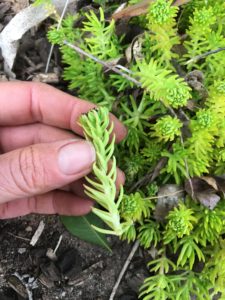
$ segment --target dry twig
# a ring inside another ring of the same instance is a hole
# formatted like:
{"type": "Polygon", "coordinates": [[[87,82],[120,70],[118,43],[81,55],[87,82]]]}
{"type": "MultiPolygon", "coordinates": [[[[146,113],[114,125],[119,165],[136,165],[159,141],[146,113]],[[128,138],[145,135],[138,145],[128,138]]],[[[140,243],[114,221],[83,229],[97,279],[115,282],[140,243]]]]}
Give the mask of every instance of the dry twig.
{"type": "Polygon", "coordinates": [[[15,238],[20,239],[24,241],[30,242],[30,239],[19,236],[13,234],[13,233],[8,232],[6,233],[14,237],[15,238]]]}
{"type": "Polygon", "coordinates": [[[185,191],[186,190],[178,190],[178,191],[171,193],[159,196],[154,196],[143,198],[146,200],[160,199],[161,198],[170,197],[181,193],[185,191]]]}
{"type": "MultiPolygon", "coordinates": [[[[60,28],[64,17],[69,4],[69,0],[66,0],[65,5],[64,7],[61,15],[57,26],[57,30],[61,29],[60,28]]],[[[54,47],[54,45],[52,44],[50,49],[46,65],[45,72],[46,73],[48,73],[49,66],[53,51],[54,47]]]]}
{"type": "Polygon", "coordinates": [[[206,57],[212,54],[216,54],[217,53],[225,50],[225,47],[223,47],[213,50],[211,50],[209,51],[196,56],[186,62],[185,65],[187,65],[191,63],[194,63],[201,59],[206,57]]]}
{"type": "Polygon", "coordinates": [[[89,58],[111,70],[125,78],[139,86],[141,86],[141,84],[139,81],[132,77],[127,74],[127,73],[132,74],[132,71],[129,70],[124,67],[121,68],[121,65],[120,68],[120,69],[118,67],[109,65],[109,64],[99,59],[91,54],[86,52],[79,47],[70,43],[69,42],[65,40],[64,43],[66,45],[73,49],[80,54],[81,54],[89,58]],[[124,71],[119,70],[121,69],[124,71]]]}
{"type": "Polygon", "coordinates": [[[111,294],[109,298],[109,300],[113,300],[118,288],[121,281],[131,261],[139,246],[139,241],[136,241],[133,246],[130,253],[129,254],[122,269],[114,286],[111,294]]]}

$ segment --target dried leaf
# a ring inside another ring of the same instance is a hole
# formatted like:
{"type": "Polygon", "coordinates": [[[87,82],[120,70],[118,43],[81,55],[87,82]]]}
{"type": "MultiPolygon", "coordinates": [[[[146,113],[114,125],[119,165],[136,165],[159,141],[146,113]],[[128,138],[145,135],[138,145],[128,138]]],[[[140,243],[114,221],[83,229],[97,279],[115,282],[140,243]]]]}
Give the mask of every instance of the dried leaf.
{"type": "MultiPolygon", "coordinates": [[[[113,19],[116,20],[123,18],[130,18],[132,17],[141,15],[146,13],[151,2],[152,4],[153,0],[145,0],[139,3],[128,7],[123,9],[118,12],[115,12],[112,16],[113,19]]],[[[174,2],[173,5],[180,6],[189,2],[191,0],[178,0],[174,2]]]]}
{"type": "MultiPolygon", "coordinates": [[[[222,177],[212,176],[205,176],[203,177],[193,177],[191,180],[192,185],[194,193],[194,199],[200,202],[201,204],[210,209],[214,209],[214,208],[220,200],[220,196],[217,194],[221,191],[225,191],[225,181],[222,177]]],[[[187,180],[185,183],[185,188],[186,192],[190,195],[192,195],[192,190],[190,184],[191,183],[187,180]]]]}
{"type": "Polygon", "coordinates": [[[178,0],[174,1],[173,5],[180,6],[185,4],[191,1],[189,0],[178,0]]]}
{"type": "Polygon", "coordinates": [[[131,62],[133,58],[136,60],[143,59],[144,57],[142,51],[143,35],[141,34],[134,38],[132,42],[128,47],[125,52],[126,58],[129,64],[131,62]]]}
{"type": "Polygon", "coordinates": [[[187,106],[187,109],[191,110],[189,111],[194,111],[199,108],[195,100],[188,100],[187,103],[186,108],[187,106]]]}
{"type": "Polygon", "coordinates": [[[223,193],[225,193],[225,180],[224,175],[222,176],[214,176],[214,178],[216,181],[219,192],[220,191],[223,193]]]}
{"type": "Polygon", "coordinates": [[[123,9],[118,12],[114,13],[112,16],[113,19],[116,20],[123,18],[128,18],[141,15],[141,14],[145,14],[151,2],[153,2],[153,0],[145,0],[139,3],[128,7],[123,9]]]}
{"type": "Polygon", "coordinates": [[[115,10],[114,14],[118,13],[124,9],[126,7],[127,3],[123,3],[115,10]]]}
{"type": "Polygon", "coordinates": [[[185,80],[192,89],[198,92],[198,93],[203,99],[207,97],[208,95],[207,89],[206,88],[204,84],[204,75],[201,71],[197,70],[194,70],[186,74],[185,79],[185,80]]]}
{"type": "Polygon", "coordinates": [[[28,297],[27,291],[26,287],[24,283],[20,277],[14,274],[8,276],[7,281],[8,285],[19,295],[24,299],[27,299],[28,297]]]}
{"type": "Polygon", "coordinates": [[[125,55],[128,63],[130,63],[131,62],[133,57],[132,50],[132,42],[127,48],[125,51],[125,55]]]}
{"type": "Polygon", "coordinates": [[[207,176],[203,176],[200,178],[207,182],[209,186],[211,186],[214,190],[218,191],[217,183],[215,179],[213,177],[207,176]]]}
{"type": "Polygon", "coordinates": [[[159,189],[158,196],[157,194],[158,198],[154,215],[155,219],[159,221],[164,221],[170,210],[172,210],[178,203],[178,201],[184,197],[183,189],[179,186],[174,184],[168,184],[163,186],[159,189]]]}

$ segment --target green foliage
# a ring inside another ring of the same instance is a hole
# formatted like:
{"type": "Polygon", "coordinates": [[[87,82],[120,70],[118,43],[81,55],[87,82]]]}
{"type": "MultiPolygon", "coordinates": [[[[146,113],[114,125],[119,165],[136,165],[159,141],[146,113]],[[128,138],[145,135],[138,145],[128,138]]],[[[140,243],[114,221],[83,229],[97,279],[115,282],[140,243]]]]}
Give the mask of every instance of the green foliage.
{"type": "Polygon", "coordinates": [[[158,0],[152,4],[150,5],[148,18],[149,18],[150,25],[151,24],[162,25],[160,26],[166,27],[171,24],[173,25],[177,24],[175,22],[175,18],[177,14],[178,8],[175,6],[171,7],[172,1],[158,0]]]}
{"type": "Polygon", "coordinates": [[[177,34],[176,23],[175,19],[177,15],[178,9],[176,6],[171,6],[172,1],[161,0],[157,0],[150,5],[149,10],[147,16],[148,24],[148,28],[151,30],[152,34],[150,34],[150,40],[152,44],[151,51],[154,56],[157,60],[163,64],[170,66],[171,59],[177,57],[177,54],[172,51],[173,46],[179,43],[179,39],[177,34]]]}
{"type": "MultiPolygon", "coordinates": [[[[73,42],[80,39],[81,41],[81,35],[80,31],[76,31],[72,30],[76,19],[74,16],[69,15],[69,16],[62,21],[62,27],[58,28],[54,25],[48,33],[48,38],[51,42],[53,44],[63,44],[63,41],[66,40],[70,42],[73,42]]],[[[62,50],[66,60],[72,64],[72,63],[76,56],[76,53],[72,50],[67,47],[63,47],[62,50]]]]}
{"type": "Polygon", "coordinates": [[[147,278],[141,288],[140,298],[141,297],[143,296],[143,299],[147,300],[148,299],[158,299],[156,300],[164,299],[168,299],[168,296],[173,293],[176,289],[176,285],[177,277],[172,275],[166,275],[166,273],[168,273],[170,269],[175,270],[176,268],[175,264],[170,260],[166,257],[162,249],[162,251],[160,251],[161,256],[157,259],[154,260],[147,264],[150,268],[151,266],[151,271],[154,272],[158,273],[157,275],[147,278]]]}
{"type": "Polygon", "coordinates": [[[199,240],[202,245],[206,246],[208,242],[209,243],[214,244],[218,242],[219,238],[223,231],[224,227],[224,217],[225,215],[223,211],[219,208],[215,208],[213,211],[206,208],[201,207],[199,212],[197,212],[198,223],[199,225],[195,230],[195,235],[199,240]]]}
{"type": "MultiPolygon", "coordinates": [[[[130,152],[133,153],[138,152],[138,151],[140,147],[141,140],[142,140],[145,134],[142,131],[141,134],[137,127],[133,127],[128,125],[127,127],[128,131],[128,133],[123,142],[124,145],[126,145],[130,152]]],[[[137,161],[142,161],[142,159],[139,155],[137,161]]],[[[129,166],[129,163],[128,164],[129,166]]]]}
{"type": "Polygon", "coordinates": [[[191,271],[187,271],[189,272],[185,272],[180,275],[179,274],[180,279],[180,283],[177,288],[176,290],[176,294],[174,298],[174,299],[178,300],[181,299],[188,300],[190,299],[190,295],[195,296],[197,299],[202,300],[211,300],[212,298],[209,292],[210,282],[204,278],[198,273],[191,271]]]}
{"type": "Polygon", "coordinates": [[[141,290],[140,297],[144,297],[141,299],[146,300],[152,299],[157,300],[162,300],[171,299],[171,295],[176,292],[176,286],[175,282],[178,280],[176,276],[170,275],[160,274],[158,274],[151,277],[147,278],[141,288],[141,290]]]}
{"type": "Polygon", "coordinates": [[[177,243],[176,249],[179,249],[180,246],[180,253],[177,262],[177,266],[181,266],[182,268],[188,261],[189,263],[189,267],[192,271],[192,269],[197,256],[199,261],[205,261],[205,258],[203,253],[199,246],[197,244],[197,239],[191,236],[186,236],[177,243]]]}
{"type": "Polygon", "coordinates": [[[146,279],[144,283],[141,288],[141,295],[143,300],[167,299],[174,300],[189,300],[194,296],[200,300],[210,300],[213,298],[208,291],[212,284],[198,273],[191,271],[183,271],[179,273],[174,272],[171,274],[165,274],[162,272],[157,275],[152,276],[146,279]]]}
{"type": "Polygon", "coordinates": [[[120,240],[125,240],[129,243],[135,241],[137,233],[136,232],[136,228],[135,223],[131,221],[132,222],[128,223],[123,232],[120,238],[122,239],[120,240]]]}
{"type": "Polygon", "coordinates": [[[190,300],[190,294],[196,296],[198,300],[211,300],[211,294],[209,297],[208,286],[208,282],[200,278],[198,273],[190,272],[185,272],[178,275],[157,275],[152,277],[145,281],[145,285],[142,286],[142,289],[146,288],[146,290],[141,293],[142,295],[147,294],[143,299],[145,300],[154,299],[161,299],[180,300],[178,299],[186,300],[190,300]],[[158,285],[157,285],[159,281],[160,285],[160,290],[157,289],[158,285]]]}
{"type": "MultiPolygon", "coordinates": [[[[188,155],[187,151],[180,142],[175,142],[172,147],[172,151],[164,150],[163,155],[163,156],[168,158],[168,161],[166,167],[162,169],[162,173],[168,173],[170,177],[171,175],[173,176],[176,183],[179,184],[186,178],[188,177],[188,175],[186,167],[186,163],[187,155],[188,155]]],[[[192,161],[191,157],[190,160],[192,161]]]]}
{"type": "Polygon", "coordinates": [[[129,184],[139,177],[144,174],[145,165],[145,161],[140,155],[136,154],[134,154],[131,161],[129,157],[125,157],[124,160],[124,166],[123,168],[126,174],[127,183],[129,184]]]}
{"type": "MultiPolygon", "coordinates": [[[[223,0],[193,0],[179,7],[172,5],[174,1],[156,0],[151,2],[143,15],[130,19],[126,24],[135,25],[144,32],[135,37],[130,45],[126,25],[119,38],[116,33],[121,31],[121,22],[115,23],[108,15],[120,4],[110,1],[95,1],[100,7],[98,12],[90,11],[86,14],[79,12],[76,17],[70,16],[66,17],[58,31],[54,25],[48,34],[50,41],[59,45],[65,67],[63,76],[75,94],[110,110],[124,123],[128,130],[127,136],[122,143],[116,146],[115,152],[119,166],[126,174],[125,194],[120,193],[117,201],[115,187],[116,163],[113,157],[114,139],[110,140],[109,135],[112,130],[108,122],[108,111],[100,109],[82,117],[81,123],[88,139],[94,143],[98,159],[93,169],[94,179],[87,179],[89,184],[85,191],[101,206],[92,210],[108,225],[109,229],[96,229],[106,233],[117,234],[121,239],[130,242],[138,240],[141,246],[151,253],[150,249],[155,251],[156,255],[149,264],[150,272],[141,288],[140,298],[146,300],[168,299],[177,300],[190,300],[193,296],[200,300],[213,299],[213,295],[220,293],[221,299],[225,299],[225,259],[224,245],[225,205],[224,195],[214,187],[221,200],[212,211],[199,202],[193,200],[185,191],[185,181],[190,182],[191,177],[225,175],[225,58],[224,51],[210,52],[225,47],[225,4],[223,0]],[[171,208],[170,196],[162,194],[161,188],[164,183],[179,185],[178,189],[183,191],[184,196],[177,198],[175,207],[171,208]],[[86,58],[64,44],[65,40],[75,45],[95,58],[86,58]],[[171,209],[163,220],[157,220],[157,213],[162,204],[171,209]],[[109,69],[114,65],[122,72],[138,81],[138,85],[109,69]],[[132,54],[131,60],[125,53],[127,47],[132,54]],[[108,68],[98,63],[99,59],[109,66],[108,68]],[[108,170],[108,161],[112,159],[112,168],[108,170]],[[106,19],[101,6],[107,11],[106,19]]],[[[206,192],[200,195],[210,200],[210,193],[206,192]]],[[[198,186],[194,185],[194,196],[198,195],[198,186]]],[[[131,5],[142,1],[130,0],[131,5]]]]}
{"type": "Polygon", "coordinates": [[[93,143],[96,151],[96,161],[93,166],[93,173],[96,179],[86,178],[89,185],[85,185],[85,190],[86,194],[96,201],[102,208],[92,208],[93,213],[100,217],[110,228],[111,230],[99,228],[93,225],[96,230],[100,232],[105,233],[120,235],[123,233],[123,225],[120,221],[120,217],[118,208],[123,197],[123,189],[121,185],[117,202],[116,200],[116,188],[115,184],[116,176],[116,160],[113,155],[114,149],[115,135],[111,141],[109,141],[113,128],[113,124],[109,127],[109,118],[107,109],[101,108],[98,110],[93,110],[86,114],[81,116],[80,123],[83,127],[86,138],[93,143]],[[112,158],[112,163],[110,171],[109,169],[109,162],[112,158]]]}
{"type": "Polygon", "coordinates": [[[182,126],[182,124],[178,118],[174,118],[170,116],[164,116],[166,117],[159,118],[155,124],[154,123],[153,128],[154,132],[152,134],[153,137],[157,137],[159,141],[163,141],[165,142],[169,141],[173,141],[177,135],[178,136],[182,134],[181,133],[180,129],[182,126]]]}
{"type": "Polygon", "coordinates": [[[60,219],[68,231],[72,234],[90,243],[96,244],[110,251],[112,251],[109,246],[105,235],[97,231],[93,228],[93,224],[98,227],[102,227],[104,225],[103,221],[94,214],[92,213],[87,214],[89,215],[77,217],[75,218],[71,216],[62,216],[60,219]]]}
{"type": "Polygon", "coordinates": [[[121,48],[119,40],[115,34],[115,25],[113,20],[109,25],[107,25],[104,18],[104,14],[102,9],[98,10],[100,14],[99,19],[92,11],[88,14],[85,14],[86,20],[83,24],[85,26],[81,29],[74,30],[75,17],[69,16],[63,21],[62,26],[58,31],[55,25],[48,33],[48,37],[51,42],[61,45],[62,58],[64,63],[66,66],[64,72],[64,79],[70,81],[69,89],[73,90],[77,90],[79,96],[85,99],[90,99],[95,103],[111,108],[114,98],[111,91],[111,84],[107,81],[101,65],[88,58],[86,59],[81,59],[80,55],[73,50],[62,44],[65,40],[71,43],[79,43],[79,47],[89,54],[90,52],[98,58],[104,60],[116,58],[120,54],[121,48]]]}
{"type": "Polygon", "coordinates": [[[130,109],[125,105],[122,102],[121,104],[123,111],[126,115],[127,119],[123,123],[133,128],[136,128],[140,131],[138,132],[143,132],[143,127],[145,126],[149,126],[149,123],[146,121],[151,117],[152,113],[152,109],[150,108],[148,108],[148,102],[144,96],[138,106],[135,100],[131,95],[130,97],[131,109],[130,109]]]}
{"type": "Polygon", "coordinates": [[[139,221],[143,219],[148,218],[150,215],[150,210],[152,206],[150,201],[144,199],[139,192],[134,193],[136,194],[124,195],[120,203],[119,211],[122,218],[126,220],[139,221]]]}
{"type": "Polygon", "coordinates": [[[206,278],[207,276],[210,280],[214,289],[214,294],[219,293],[217,292],[221,293],[221,299],[224,299],[225,295],[225,289],[224,291],[225,281],[225,243],[223,239],[222,238],[216,246],[214,254],[205,265],[204,271],[206,278]]]}
{"type": "Polygon", "coordinates": [[[160,66],[157,62],[151,59],[149,63],[143,61],[138,63],[139,69],[138,73],[137,71],[137,76],[139,76],[143,87],[147,89],[147,90],[154,99],[158,101],[162,101],[166,106],[171,106],[177,108],[186,105],[187,101],[191,96],[190,93],[190,89],[183,79],[179,78],[176,74],[172,74],[171,75],[172,71],[160,66]]]}
{"type": "Polygon", "coordinates": [[[174,210],[170,211],[167,217],[168,220],[164,236],[164,242],[167,244],[178,237],[178,238],[182,238],[185,235],[189,235],[192,230],[194,225],[197,221],[197,220],[193,215],[193,210],[186,207],[187,206],[183,203],[179,203],[178,207],[175,207],[174,210]]]}
{"type": "Polygon", "coordinates": [[[83,24],[84,26],[82,30],[85,34],[91,33],[91,36],[84,39],[91,53],[96,56],[100,59],[106,59],[115,58],[119,56],[121,47],[118,39],[114,32],[115,30],[115,22],[112,20],[108,25],[106,24],[103,10],[100,7],[100,14],[99,19],[92,10],[86,15],[87,21],[84,21],[83,24]]]}
{"type": "Polygon", "coordinates": [[[219,174],[224,174],[225,172],[225,150],[219,150],[217,153],[217,160],[215,173],[218,175],[219,174]]]}
{"type": "Polygon", "coordinates": [[[159,189],[159,188],[156,182],[151,182],[153,183],[149,184],[145,187],[146,189],[146,191],[147,197],[151,197],[156,195],[158,193],[159,189]]]}
{"type": "Polygon", "coordinates": [[[155,222],[151,220],[146,220],[145,223],[138,228],[139,233],[138,235],[138,239],[140,243],[140,245],[147,249],[148,248],[153,245],[155,247],[160,240],[161,238],[160,236],[159,225],[155,222]]]}
{"type": "Polygon", "coordinates": [[[102,66],[97,64],[91,60],[88,59],[83,62],[85,63],[80,63],[80,59],[78,55],[75,60],[74,58],[73,64],[65,68],[64,75],[64,80],[70,80],[70,78],[76,78],[76,80],[71,81],[69,87],[74,90],[78,89],[79,91],[78,95],[83,98],[87,99],[94,95],[92,98],[94,103],[107,107],[111,107],[112,103],[114,99],[108,90],[107,86],[104,82],[104,77],[102,73],[102,66]],[[76,60],[78,65],[74,64],[76,60]]]}
{"type": "Polygon", "coordinates": [[[156,163],[159,158],[160,158],[163,147],[162,147],[161,143],[155,142],[153,138],[152,140],[147,141],[146,145],[145,146],[142,150],[142,154],[145,158],[145,163],[147,160],[147,162],[152,164],[156,163]]]}
{"type": "MultiPolygon", "coordinates": [[[[196,56],[211,50],[214,50],[225,46],[224,35],[223,37],[224,27],[224,22],[220,22],[224,17],[224,3],[217,5],[217,10],[219,6],[220,11],[216,10],[216,7],[208,5],[204,7],[199,7],[194,10],[193,15],[190,19],[190,25],[187,31],[189,38],[184,44],[187,50],[187,54],[184,56],[191,59],[196,56]],[[218,16],[222,13],[223,18],[218,16]]],[[[225,61],[223,53],[220,52],[209,56],[205,59],[201,65],[197,64],[195,60],[188,63],[188,69],[192,69],[194,67],[203,70],[206,77],[207,82],[211,84],[213,80],[217,80],[223,78],[224,72],[225,61]]]]}

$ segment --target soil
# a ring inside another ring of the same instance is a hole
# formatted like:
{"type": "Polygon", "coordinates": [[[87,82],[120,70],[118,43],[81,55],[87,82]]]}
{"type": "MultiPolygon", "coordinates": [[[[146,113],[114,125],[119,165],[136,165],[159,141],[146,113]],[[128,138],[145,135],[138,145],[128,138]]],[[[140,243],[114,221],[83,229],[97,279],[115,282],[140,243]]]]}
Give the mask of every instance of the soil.
{"type": "MultiPolygon", "coordinates": [[[[74,300],[78,299],[87,300],[103,300],[108,299],[114,284],[131,248],[128,244],[117,239],[109,237],[108,239],[113,251],[112,253],[97,246],[89,244],[69,234],[65,229],[56,216],[45,216],[30,215],[30,216],[0,222],[0,255],[1,259],[0,266],[0,300],[28,299],[28,294],[25,286],[28,284],[34,300],[48,300],[59,299],[74,300]],[[30,245],[30,241],[41,220],[45,225],[44,230],[37,243],[34,247],[30,245]],[[55,249],[60,237],[63,236],[60,245],[56,253],[56,259],[50,255],[46,255],[49,249],[55,249]]],[[[139,285],[144,278],[143,261],[142,253],[139,250],[134,257],[125,277],[118,290],[115,299],[137,299],[137,292],[139,285]]]]}
{"type": "MultiPolygon", "coordinates": [[[[57,216],[43,216],[31,215],[26,217],[0,221],[0,300],[30,299],[37,300],[51,300],[55,299],[78,300],[103,300],[108,299],[120,271],[131,250],[132,246],[115,238],[109,237],[109,243],[112,249],[112,253],[97,246],[89,244],[69,234],[65,229],[57,216]],[[30,246],[30,241],[41,221],[46,225],[35,246],[30,246]],[[51,255],[61,236],[62,240],[55,255],[51,255]]],[[[67,87],[60,77],[62,69],[59,62],[59,53],[55,47],[48,75],[43,75],[50,46],[45,36],[47,28],[52,21],[47,20],[37,28],[29,32],[23,36],[13,71],[19,80],[38,80],[50,83],[65,91],[67,87]]],[[[138,249],[118,289],[114,299],[127,300],[137,299],[138,289],[146,275],[144,254],[138,249]]],[[[2,0],[0,4],[0,32],[18,11],[27,5],[29,1],[2,0]]],[[[9,80],[3,70],[3,60],[0,53],[0,81],[9,80]]]]}

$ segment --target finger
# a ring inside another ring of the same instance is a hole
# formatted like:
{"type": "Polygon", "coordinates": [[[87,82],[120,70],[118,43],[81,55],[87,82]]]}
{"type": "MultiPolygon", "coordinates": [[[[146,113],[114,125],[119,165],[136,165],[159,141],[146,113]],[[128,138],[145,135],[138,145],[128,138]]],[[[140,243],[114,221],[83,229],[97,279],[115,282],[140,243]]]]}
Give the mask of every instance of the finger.
{"type": "Polygon", "coordinates": [[[16,149],[28,146],[33,144],[42,143],[52,142],[69,139],[73,139],[75,138],[80,139],[80,137],[76,136],[73,132],[46,125],[39,123],[34,124],[17,126],[9,126],[0,128],[0,135],[1,151],[6,152],[11,151],[16,149]]]}
{"type": "Polygon", "coordinates": [[[87,199],[84,199],[75,195],[71,193],[59,191],[54,191],[42,195],[28,198],[24,199],[17,199],[17,200],[1,204],[0,205],[0,219],[5,219],[17,217],[26,215],[31,213],[48,214],[55,214],[76,216],[83,215],[89,213],[93,205],[93,202],[87,199]]]}
{"type": "Polygon", "coordinates": [[[116,183],[116,187],[118,191],[120,187],[120,186],[125,184],[125,175],[123,171],[118,168],[117,167],[117,172],[116,183]]]}
{"type": "MultiPolygon", "coordinates": [[[[67,94],[47,85],[39,83],[29,82],[5,82],[0,84],[1,93],[0,96],[0,125],[6,126],[11,125],[18,125],[38,122],[75,131],[77,134],[82,135],[82,128],[77,123],[80,115],[92,109],[95,105],[67,94]]],[[[122,140],[126,134],[126,129],[115,117],[111,117],[114,123],[114,129],[117,141],[122,140]]]]}
{"type": "Polygon", "coordinates": [[[7,202],[11,200],[39,195],[61,187],[87,175],[91,171],[93,162],[95,161],[95,152],[93,146],[89,142],[82,140],[66,140],[50,143],[38,144],[8,152],[6,154],[0,155],[0,202],[7,202]]]}

